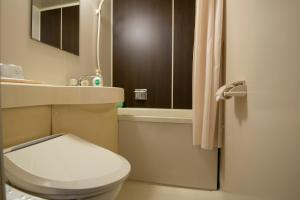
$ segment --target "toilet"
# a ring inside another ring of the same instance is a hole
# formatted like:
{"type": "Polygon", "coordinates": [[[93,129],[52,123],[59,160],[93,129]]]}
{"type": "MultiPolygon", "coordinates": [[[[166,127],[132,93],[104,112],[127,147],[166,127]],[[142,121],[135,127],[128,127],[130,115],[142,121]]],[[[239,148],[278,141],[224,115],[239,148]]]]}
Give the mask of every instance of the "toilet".
{"type": "Polygon", "coordinates": [[[65,134],[63,135],[55,135],[20,145],[4,150],[4,163],[5,173],[9,184],[23,191],[45,199],[83,199],[112,200],[116,198],[122,186],[122,184],[128,176],[130,171],[130,165],[128,161],[122,157],[108,150],[88,142],[78,137],[71,134],[65,134]]]}

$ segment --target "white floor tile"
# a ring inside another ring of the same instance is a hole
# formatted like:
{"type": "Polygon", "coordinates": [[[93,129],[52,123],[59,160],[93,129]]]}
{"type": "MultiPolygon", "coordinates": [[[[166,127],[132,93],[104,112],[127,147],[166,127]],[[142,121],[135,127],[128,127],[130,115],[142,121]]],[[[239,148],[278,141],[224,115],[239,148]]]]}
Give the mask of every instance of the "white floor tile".
{"type": "Polygon", "coordinates": [[[222,199],[221,196],[221,192],[217,191],[208,191],[192,189],[183,188],[166,186],[159,185],[140,182],[131,181],[127,181],[124,185],[117,200],[202,200],[200,199],[207,200],[218,200],[222,199]]]}

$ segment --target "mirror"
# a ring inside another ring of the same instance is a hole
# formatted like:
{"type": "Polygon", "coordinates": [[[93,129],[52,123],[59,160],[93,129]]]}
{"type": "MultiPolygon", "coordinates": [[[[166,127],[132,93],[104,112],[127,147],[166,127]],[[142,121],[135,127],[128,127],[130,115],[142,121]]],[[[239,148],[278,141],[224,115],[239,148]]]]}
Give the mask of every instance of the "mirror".
{"type": "Polygon", "coordinates": [[[41,42],[66,51],[79,56],[79,16],[80,4],[79,0],[31,0],[31,38],[41,42]]]}

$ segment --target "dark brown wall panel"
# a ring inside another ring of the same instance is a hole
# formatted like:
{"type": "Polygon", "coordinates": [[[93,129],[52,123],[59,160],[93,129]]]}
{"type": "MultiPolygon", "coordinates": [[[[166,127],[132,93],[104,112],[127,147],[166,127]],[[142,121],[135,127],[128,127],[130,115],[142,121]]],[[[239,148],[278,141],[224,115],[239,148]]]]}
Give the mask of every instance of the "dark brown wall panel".
{"type": "Polygon", "coordinates": [[[66,7],[62,9],[62,22],[63,26],[62,31],[62,49],[74,54],[79,55],[79,6],[74,6],[70,7],[66,7]]]}
{"type": "Polygon", "coordinates": [[[174,63],[174,108],[179,109],[192,109],[192,73],[193,51],[194,37],[195,15],[195,0],[174,0],[174,63]]]}
{"type": "Polygon", "coordinates": [[[43,42],[50,45],[55,47],[60,48],[61,22],[61,9],[53,9],[55,10],[42,11],[41,14],[41,42],[43,42]]]}
{"type": "Polygon", "coordinates": [[[125,105],[128,107],[142,107],[171,108],[171,101],[172,43],[172,0],[114,0],[114,33],[113,72],[114,86],[125,88],[125,105]],[[134,96],[134,89],[148,89],[148,100],[144,102],[135,101],[134,96]]]}

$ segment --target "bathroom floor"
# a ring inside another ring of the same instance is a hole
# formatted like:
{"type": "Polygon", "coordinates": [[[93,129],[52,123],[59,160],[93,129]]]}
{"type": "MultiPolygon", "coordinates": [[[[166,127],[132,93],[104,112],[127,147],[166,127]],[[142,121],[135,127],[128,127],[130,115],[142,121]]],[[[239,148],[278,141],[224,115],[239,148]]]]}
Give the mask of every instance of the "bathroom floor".
{"type": "Polygon", "coordinates": [[[127,181],[123,186],[121,191],[117,200],[199,200],[203,199],[208,200],[216,200],[221,199],[221,192],[217,191],[207,191],[192,189],[183,188],[167,186],[160,185],[141,182],[133,181],[127,181]]]}

